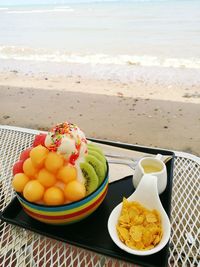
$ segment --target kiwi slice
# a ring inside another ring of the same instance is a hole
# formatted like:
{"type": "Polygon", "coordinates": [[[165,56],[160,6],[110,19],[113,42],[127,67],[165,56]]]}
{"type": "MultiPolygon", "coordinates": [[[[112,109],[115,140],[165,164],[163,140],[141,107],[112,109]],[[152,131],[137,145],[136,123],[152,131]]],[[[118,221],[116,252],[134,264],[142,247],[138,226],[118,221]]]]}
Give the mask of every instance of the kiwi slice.
{"type": "Polygon", "coordinates": [[[99,184],[99,179],[94,169],[89,163],[85,162],[81,162],[80,165],[81,170],[86,182],[85,183],[86,191],[87,195],[88,195],[97,189],[97,188],[99,184]]]}
{"type": "Polygon", "coordinates": [[[103,156],[104,156],[104,154],[101,148],[98,146],[91,143],[86,144],[88,145],[88,149],[91,149],[97,152],[103,156]]]}
{"type": "Polygon", "coordinates": [[[94,169],[99,179],[99,185],[101,184],[105,176],[105,171],[103,163],[95,157],[96,156],[90,155],[89,154],[85,157],[86,161],[87,162],[94,168],[94,169]]]}
{"type": "Polygon", "coordinates": [[[103,163],[105,174],[107,169],[106,161],[105,157],[99,153],[92,149],[88,148],[88,154],[93,156],[97,158],[97,159],[103,163]]]}

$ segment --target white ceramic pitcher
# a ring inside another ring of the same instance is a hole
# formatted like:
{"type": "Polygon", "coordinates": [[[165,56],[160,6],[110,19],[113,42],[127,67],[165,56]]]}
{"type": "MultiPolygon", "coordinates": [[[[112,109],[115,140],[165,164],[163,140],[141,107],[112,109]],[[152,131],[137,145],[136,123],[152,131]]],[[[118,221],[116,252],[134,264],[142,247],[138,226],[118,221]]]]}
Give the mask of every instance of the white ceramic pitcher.
{"type": "Polygon", "coordinates": [[[166,166],[162,160],[162,156],[163,155],[159,154],[155,156],[157,157],[147,157],[140,159],[136,167],[135,172],[133,176],[133,184],[136,189],[137,187],[140,182],[141,178],[145,175],[153,175],[157,177],[157,181],[158,191],[159,194],[163,193],[167,185],[167,173],[166,166]]]}

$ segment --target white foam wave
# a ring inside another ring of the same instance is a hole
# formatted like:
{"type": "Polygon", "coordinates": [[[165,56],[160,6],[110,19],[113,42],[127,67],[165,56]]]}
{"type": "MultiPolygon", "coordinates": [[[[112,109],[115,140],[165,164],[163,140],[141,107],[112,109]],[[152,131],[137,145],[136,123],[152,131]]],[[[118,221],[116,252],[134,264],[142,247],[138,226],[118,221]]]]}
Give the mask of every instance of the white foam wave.
{"type": "Polygon", "coordinates": [[[145,55],[141,56],[133,55],[118,55],[96,54],[71,54],[57,50],[58,51],[48,51],[44,49],[36,49],[24,47],[6,46],[0,46],[0,58],[5,59],[10,59],[27,61],[29,60],[39,62],[73,63],[82,64],[92,64],[96,65],[99,64],[108,65],[110,64],[117,65],[138,66],[142,66],[151,67],[149,66],[160,67],[188,68],[200,69],[200,58],[167,58],[152,56],[145,55]]]}
{"type": "Polygon", "coordinates": [[[9,9],[5,7],[6,8],[2,7],[0,7],[0,11],[4,11],[9,9]]]}
{"type": "Polygon", "coordinates": [[[48,9],[39,9],[23,10],[10,10],[5,13],[10,14],[23,14],[40,13],[49,13],[66,12],[72,12],[75,10],[69,7],[54,7],[56,8],[48,9]]]}

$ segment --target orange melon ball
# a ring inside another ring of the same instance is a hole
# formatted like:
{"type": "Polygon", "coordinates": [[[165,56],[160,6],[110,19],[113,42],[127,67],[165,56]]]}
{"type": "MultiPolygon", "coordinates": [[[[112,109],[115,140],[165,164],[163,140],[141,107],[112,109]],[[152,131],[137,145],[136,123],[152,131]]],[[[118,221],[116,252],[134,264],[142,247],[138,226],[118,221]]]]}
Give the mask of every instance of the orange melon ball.
{"type": "Polygon", "coordinates": [[[55,175],[51,173],[44,168],[40,170],[37,177],[38,181],[45,187],[49,187],[53,186],[56,182],[57,181],[55,175]]]}
{"type": "Polygon", "coordinates": [[[23,170],[26,175],[30,178],[34,178],[37,173],[37,170],[33,164],[33,163],[31,159],[32,158],[29,158],[25,160],[23,164],[23,170]]]}
{"type": "Polygon", "coordinates": [[[23,173],[17,173],[14,177],[13,176],[12,185],[16,192],[23,192],[23,190],[25,186],[29,180],[29,178],[23,173]]]}
{"type": "Polygon", "coordinates": [[[75,180],[70,182],[65,186],[64,191],[64,193],[66,198],[71,201],[76,201],[82,199],[84,196],[85,198],[86,193],[86,189],[84,185],[84,184],[81,183],[75,180]]]}
{"type": "Polygon", "coordinates": [[[47,170],[53,173],[56,173],[58,170],[59,169],[63,166],[64,162],[64,158],[62,156],[55,152],[49,152],[46,158],[45,162],[45,166],[47,170]]]}
{"type": "Polygon", "coordinates": [[[67,184],[69,182],[76,179],[77,177],[77,171],[75,167],[71,165],[66,165],[59,169],[59,170],[57,174],[57,178],[67,184]]]}
{"type": "Polygon", "coordinates": [[[65,199],[64,200],[64,195],[63,191],[59,188],[55,186],[51,187],[47,189],[46,190],[44,194],[44,198],[43,199],[46,205],[61,205],[63,204],[65,199]]]}
{"type": "Polygon", "coordinates": [[[28,182],[25,186],[23,192],[23,196],[24,194],[25,199],[31,202],[35,202],[41,200],[43,198],[44,192],[45,191],[44,186],[39,183],[40,182],[36,180],[32,180],[28,182]]]}
{"type": "Polygon", "coordinates": [[[30,157],[33,163],[36,168],[40,168],[43,167],[44,163],[45,160],[49,152],[49,150],[45,147],[41,145],[39,145],[35,147],[30,151],[30,157]]]}

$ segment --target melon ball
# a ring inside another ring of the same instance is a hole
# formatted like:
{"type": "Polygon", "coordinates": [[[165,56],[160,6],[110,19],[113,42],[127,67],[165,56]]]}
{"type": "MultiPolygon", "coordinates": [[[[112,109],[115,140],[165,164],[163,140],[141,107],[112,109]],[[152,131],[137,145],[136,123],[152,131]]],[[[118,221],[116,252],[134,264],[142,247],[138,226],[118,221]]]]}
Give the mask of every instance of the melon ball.
{"type": "Polygon", "coordinates": [[[30,178],[34,178],[36,176],[37,172],[37,170],[33,164],[32,160],[30,159],[32,158],[29,158],[25,160],[23,164],[23,170],[26,175],[30,178]]]}
{"type": "Polygon", "coordinates": [[[45,188],[44,190],[44,186],[39,183],[40,182],[36,180],[32,180],[28,182],[25,186],[23,192],[23,196],[24,194],[25,199],[31,202],[35,202],[41,200],[44,194],[45,188]]]}
{"type": "Polygon", "coordinates": [[[16,192],[23,192],[23,190],[25,186],[29,180],[29,178],[23,173],[17,173],[14,177],[13,176],[12,185],[16,192]]]}
{"type": "Polygon", "coordinates": [[[84,184],[81,183],[75,180],[70,182],[65,186],[64,191],[64,193],[66,198],[71,201],[76,201],[82,199],[84,196],[85,198],[86,193],[86,189],[84,185],[84,184]]]}
{"type": "Polygon", "coordinates": [[[35,167],[39,168],[43,167],[44,163],[49,151],[47,148],[41,145],[39,145],[35,147],[30,151],[30,157],[35,167]]]}
{"type": "Polygon", "coordinates": [[[67,184],[69,182],[76,179],[77,177],[77,171],[75,167],[71,165],[66,165],[59,169],[59,170],[57,174],[57,178],[67,184]]]}
{"type": "Polygon", "coordinates": [[[45,192],[43,200],[44,200],[45,204],[50,205],[62,205],[64,202],[64,195],[63,191],[59,188],[55,186],[48,188],[45,192]]]}
{"type": "Polygon", "coordinates": [[[53,186],[56,182],[56,178],[54,174],[51,173],[44,168],[40,170],[37,177],[38,181],[45,187],[49,187],[53,186]]]}
{"type": "Polygon", "coordinates": [[[54,173],[56,173],[58,170],[59,169],[63,166],[64,162],[64,158],[59,154],[55,152],[49,152],[49,153],[46,158],[45,162],[45,166],[48,171],[54,173]]]}

